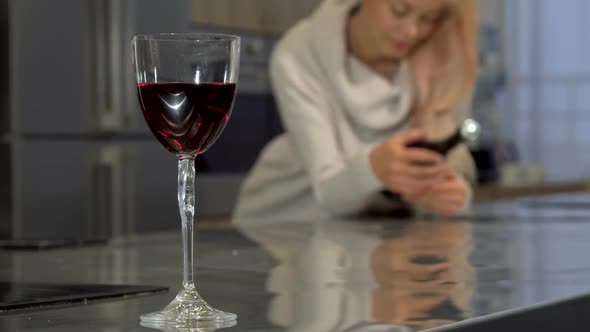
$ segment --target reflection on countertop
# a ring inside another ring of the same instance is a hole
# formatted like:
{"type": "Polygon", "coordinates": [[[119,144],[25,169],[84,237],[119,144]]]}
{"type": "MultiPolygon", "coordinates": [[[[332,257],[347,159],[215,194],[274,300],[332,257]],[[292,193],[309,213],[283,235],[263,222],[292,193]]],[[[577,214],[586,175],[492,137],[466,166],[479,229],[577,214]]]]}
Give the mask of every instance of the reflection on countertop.
{"type": "Polygon", "coordinates": [[[474,272],[467,259],[471,248],[470,224],[458,222],[401,221],[387,227],[346,222],[326,222],[317,223],[312,229],[275,227],[254,230],[244,229],[244,233],[256,241],[277,259],[277,265],[270,270],[267,283],[268,290],[273,293],[268,316],[270,321],[291,331],[341,331],[373,322],[386,323],[420,329],[447,324],[470,316],[469,301],[474,285],[474,272]]]}
{"type": "MultiPolygon", "coordinates": [[[[272,223],[256,226],[197,227],[196,240],[197,289],[214,306],[238,314],[237,324],[226,331],[415,331],[537,303],[585,293],[590,290],[590,259],[586,254],[590,248],[590,218],[551,214],[540,215],[535,210],[518,208],[513,204],[495,204],[477,210],[474,217],[452,220],[403,220],[387,219],[295,221],[283,224],[272,223]]],[[[117,238],[101,245],[40,251],[0,250],[0,281],[156,285],[170,287],[170,293],[30,312],[9,312],[0,316],[0,331],[54,331],[63,329],[93,331],[150,331],[139,324],[139,315],[167,304],[180,285],[181,267],[180,233],[155,233],[117,238]]]]}

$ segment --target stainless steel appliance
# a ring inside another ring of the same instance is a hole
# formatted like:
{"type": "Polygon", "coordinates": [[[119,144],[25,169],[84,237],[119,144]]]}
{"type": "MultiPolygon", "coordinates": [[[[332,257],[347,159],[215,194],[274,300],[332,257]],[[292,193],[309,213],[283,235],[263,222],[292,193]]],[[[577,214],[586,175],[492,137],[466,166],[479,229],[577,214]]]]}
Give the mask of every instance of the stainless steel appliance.
{"type": "MultiPolygon", "coordinates": [[[[2,0],[1,22],[1,69],[9,69],[0,81],[2,96],[0,123],[2,142],[0,149],[0,237],[25,239],[72,238],[104,238],[126,233],[177,228],[179,220],[176,201],[173,194],[176,190],[175,165],[174,156],[163,154],[140,117],[130,62],[129,39],[135,33],[170,31],[188,31],[190,27],[190,1],[119,0],[2,0]]],[[[207,209],[200,209],[201,216],[207,216],[207,209]]]]}

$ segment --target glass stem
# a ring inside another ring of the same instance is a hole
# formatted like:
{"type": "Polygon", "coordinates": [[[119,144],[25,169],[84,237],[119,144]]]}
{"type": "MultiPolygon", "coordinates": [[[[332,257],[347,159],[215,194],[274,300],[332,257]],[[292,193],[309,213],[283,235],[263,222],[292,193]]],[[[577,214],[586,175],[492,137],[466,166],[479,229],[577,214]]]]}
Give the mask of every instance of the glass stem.
{"type": "Polygon", "coordinates": [[[195,208],[195,199],[194,195],[195,181],[195,176],[194,157],[179,156],[178,165],[178,199],[182,225],[183,259],[183,286],[185,290],[195,290],[194,282],[193,257],[193,235],[195,208]]]}

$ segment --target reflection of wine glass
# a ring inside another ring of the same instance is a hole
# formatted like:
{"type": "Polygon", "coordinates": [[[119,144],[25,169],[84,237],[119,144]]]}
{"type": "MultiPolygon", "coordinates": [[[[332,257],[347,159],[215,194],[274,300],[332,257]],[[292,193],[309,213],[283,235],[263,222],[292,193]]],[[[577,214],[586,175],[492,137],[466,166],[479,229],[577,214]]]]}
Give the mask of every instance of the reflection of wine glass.
{"type": "Polygon", "coordinates": [[[182,223],[183,245],[183,288],[169,305],[161,311],[142,315],[141,320],[145,322],[178,326],[212,326],[234,320],[237,315],[220,311],[211,307],[200,297],[195,288],[193,273],[193,232],[195,207],[194,202],[194,160],[197,155],[206,151],[220,135],[229,119],[235,96],[239,67],[239,37],[235,36],[214,34],[156,34],[134,36],[132,42],[132,53],[135,66],[139,99],[146,122],[153,133],[163,146],[178,157],[178,199],[182,223]]]}
{"type": "Polygon", "coordinates": [[[169,325],[158,323],[152,323],[145,321],[143,321],[139,324],[144,327],[153,329],[158,330],[164,332],[212,332],[231,327],[236,325],[237,321],[233,320],[234,321],[218,322],[214,324],[206,324],[207,326],[196,325],[194,326],[177,326],[169,325]]]}

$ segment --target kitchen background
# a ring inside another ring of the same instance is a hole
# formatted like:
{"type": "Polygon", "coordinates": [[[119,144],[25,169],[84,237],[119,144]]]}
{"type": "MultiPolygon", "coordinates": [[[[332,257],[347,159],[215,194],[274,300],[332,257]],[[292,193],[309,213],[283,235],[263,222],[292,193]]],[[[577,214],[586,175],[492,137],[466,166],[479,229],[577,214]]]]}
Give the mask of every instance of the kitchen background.
{"type": "MultiPolygon", "coordinates": [[[[0,0],[0,213],[0,238],[103,238],[126,233],[178,229],[179,223],[176,198],[176,162],[174,156],[164,151],[145,127],[136,98],[129,52],[129,39],[133,34],[155,32],[218,31],[238,34],[243,37],[239,92],[230,122],[220,139],[197,163],[197,214],[199,218],[211,220],[227,218],[234,204],[238,186],[264,144],[281,131],[267,77],[267,60],[273,45],[286,29],[313,10],[319,0],[292,1],[260,0],[0,0]]],[[[590,159],[584,151],[590,147],[590,64],[582,57],[590,51],[587,41],[590,30],[586,17],[590,12],[590,2],[583,0],[481,0],[482,27],[480,35],[481,73],[474,105],[474,116],[483,124],[487,134],[474,152],[477,160],[482,184],[528,184],[584,180],[590,175],[590,159]]]]}

